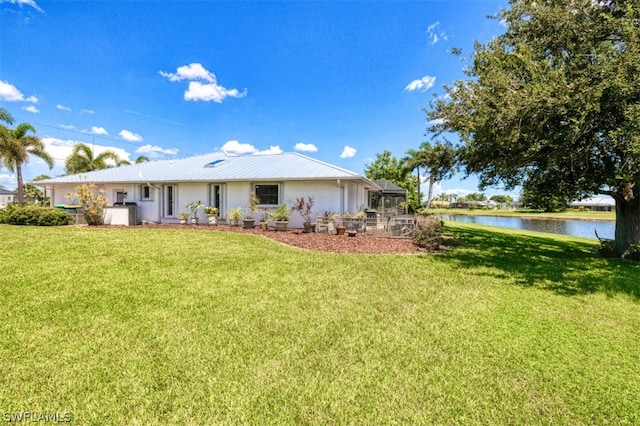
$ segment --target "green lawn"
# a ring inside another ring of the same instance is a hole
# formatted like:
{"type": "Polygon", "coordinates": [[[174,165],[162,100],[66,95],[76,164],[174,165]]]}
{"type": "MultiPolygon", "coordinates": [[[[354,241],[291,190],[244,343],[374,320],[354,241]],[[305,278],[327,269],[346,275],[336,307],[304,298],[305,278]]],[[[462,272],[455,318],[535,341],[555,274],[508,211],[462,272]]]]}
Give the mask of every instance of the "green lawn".
{"type": "Polygon", "coordinates": [[[70,412],[75,424],[637,424],[640,420],[640,264],[592,257],[593,241],[455,223],[446,227],[460,238],[451,252],[437,255],[344,255],[302,251],[251,235],[176,230],[69,227],[43,228],[0,226],[3,248],[0,281],[0,410],[4,412],[70,412]]]}

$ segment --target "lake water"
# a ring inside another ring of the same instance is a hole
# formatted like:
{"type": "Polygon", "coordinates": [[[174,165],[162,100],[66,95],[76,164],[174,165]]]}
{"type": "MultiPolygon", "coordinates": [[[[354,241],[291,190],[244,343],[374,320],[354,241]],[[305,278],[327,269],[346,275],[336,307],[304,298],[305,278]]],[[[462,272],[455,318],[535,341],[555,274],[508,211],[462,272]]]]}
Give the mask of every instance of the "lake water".
{"type": "Polygon", "coordinates": [[[567,219],[551,219],[512,217],[494,216],[474,216],[452,215],[437,215],[442,219],[446,221],[454,221],[480,224],[485,225],[542,232],[554,233],[594,239],[596,238],[595,232],[597,231],[598,237],[606,239],[614,239],[615,229],[615,222],[611,221],[599,221],[567,219]]]}

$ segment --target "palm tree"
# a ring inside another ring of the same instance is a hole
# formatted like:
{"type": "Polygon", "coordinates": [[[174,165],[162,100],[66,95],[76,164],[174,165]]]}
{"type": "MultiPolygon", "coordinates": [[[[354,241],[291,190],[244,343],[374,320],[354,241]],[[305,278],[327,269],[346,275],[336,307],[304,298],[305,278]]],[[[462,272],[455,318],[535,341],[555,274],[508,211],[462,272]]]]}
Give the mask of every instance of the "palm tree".
{"type": "Polygon", "coordinates": [[[410,149],[406,151],[406,156],[402,158],[402,162],[404,163],[406,168],[411,171],[416,169],[417,173],[417,192],[418,206],[416,206],[416,210],[421,207],[422,201],[420,190],[420,168],[425,162],[425,151],[422,149],[423,143],[419,150],[410,149]]]}
{"type": "Polygon", "coordinates": [[[456,162],[456,150],[450,143],[437,141],[432,145],[428,142],[423,142],[420,146],[419,150],[407,150],[407,156],[404,160],[408,167],[412,169],[418,169],[418,186],[420,181],[419,168],[422,167],[425,169],[425,176],[428,175],[429,187],[426,208],[428,210],[432,201],[433,189],[433,184],[449,177],[453,174],[456,162]]]}
{"type": "MultiPolygon", "coordinates": [[[[35,133],[35,129],[30,123],[21,123],[14,129],[10,129],[4,126],[0,126],[0,162],[10,171],[16,173],[17,179],[18,203],[21,204],[24,202],[24,192],[22,172],[22,166],[27,163],[31,154],[40,158],[48,165],[50,169],[54,167],[54,161],[50,154],[46,152],[43,142],[37,137],[28,133],[35,133]]],[[[9,112],[0,108],[0,119],[10,124],[13,124],[13,118],[9,112]]]]}
{"type": "MultiPolygon", "coordinates": [[[[139,164],[150,161],[148,157],[144,155],[139,155],[134,162],[135,164],[139,164]]],[[[119,159],[116,163],[116,167],[118,167],[132,164],[129,160],[125,159],[119,159]]]]}
{"type": "Polygon", "coordinates": [[[108,168],[107,160],[112,160],[117,164],[121,161],[118,155],[113,151],[107,150],[94,157],[93,149],[90,146],[80,143],[75,145],[72,152],[65,162],[65,172],[68,174],[74,174],[104,169],[108,168]]]}

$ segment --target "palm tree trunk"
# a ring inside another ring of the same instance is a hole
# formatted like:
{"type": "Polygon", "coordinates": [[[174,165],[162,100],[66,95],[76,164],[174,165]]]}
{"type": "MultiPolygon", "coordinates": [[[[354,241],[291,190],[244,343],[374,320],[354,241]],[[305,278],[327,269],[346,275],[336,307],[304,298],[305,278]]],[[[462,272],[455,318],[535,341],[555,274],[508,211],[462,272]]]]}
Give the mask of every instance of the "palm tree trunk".
{"type": "Polygon", "coordinates": [[[419,166],[416,168],[417,172],[417,190],[418,206],[418,210],[421,206],[421,202],[420,183],[420,170],[419,166]]]}
{"type": "Polygon", "coordinates": [[[435,181],[433,176],[431,176],[430,175],[429,180],[428,197],[426,205],[426,210],[427,212],[430,207],[431,202],[432,200],[433,190],[433,186],[435,181]]]}
{"type": "Polygon", "coordinates": [[[22,169],[20,164],[16,164],[17,185],[18,201],[19,205],[23,204],[24,200],[24,191],[23,184],[22,169]]]}

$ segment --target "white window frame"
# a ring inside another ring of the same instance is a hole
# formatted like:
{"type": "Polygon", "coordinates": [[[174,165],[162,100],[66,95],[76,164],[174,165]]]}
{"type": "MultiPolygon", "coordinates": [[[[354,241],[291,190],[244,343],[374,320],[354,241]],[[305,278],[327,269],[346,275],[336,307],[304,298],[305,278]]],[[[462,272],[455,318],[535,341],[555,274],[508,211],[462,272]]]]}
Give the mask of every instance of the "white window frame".
{"type": "Polygon", "coordinates": [[[153,201],[154,188],[150,185],[140,185],[140,193],[139,200],[142,201],[153,201]],[[145,188],[149,188],[148,195],[150,196],[146,197],[144,196],[145,188]]]}
{"type": "Polygon", "coordinates": [[[162,216],[166,218],[173,218],[177,217],[177,208],[178,204],[177,201],[178,186],[175,184],[169,184],[163,185],[162,192],[162,216]],[[171,191],[171,197],[169,197],[169,191],[171,191]]]}
{"type": "Polygon", "coordinates": [[[264,206],[275,207],[283,203],[283,184],[276,182],[260,182],[258,183],[252,183],[251,188],[251,193],[259,197],[256,191],[258,186],[276,186],[278,191],[277,196],[277,204],[259,202],[259,206],[264,206]]]}

